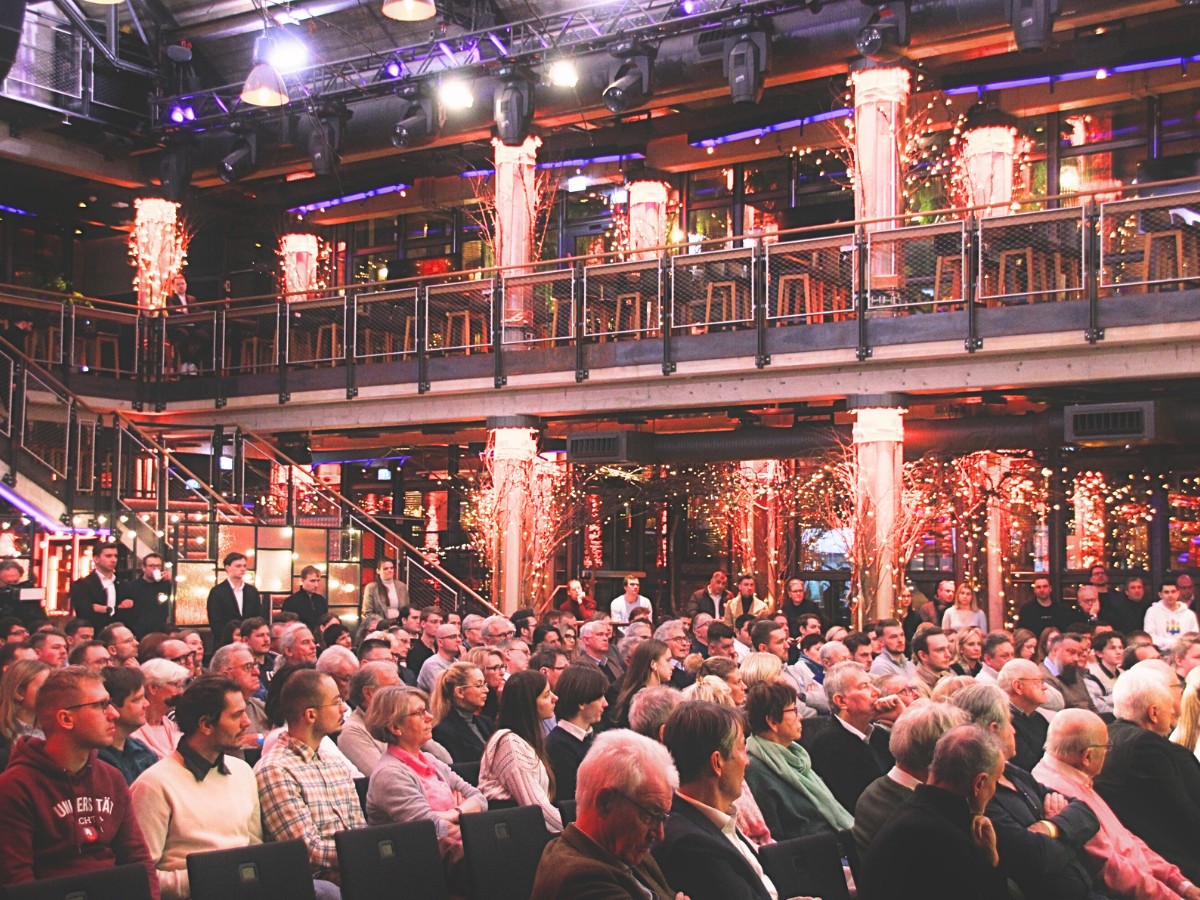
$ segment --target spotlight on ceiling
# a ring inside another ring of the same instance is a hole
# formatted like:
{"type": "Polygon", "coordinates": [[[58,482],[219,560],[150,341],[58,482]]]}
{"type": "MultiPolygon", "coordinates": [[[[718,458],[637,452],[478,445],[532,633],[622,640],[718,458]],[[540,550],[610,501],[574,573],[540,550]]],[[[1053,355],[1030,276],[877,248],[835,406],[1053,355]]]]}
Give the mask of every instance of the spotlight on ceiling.
{"type": "Polygon", "coordinates": [[[309,61],[309,48],[294,26],[278,26],[274,30],[267,53],[266,60],[276,71],[283,75],[295,73],[306,67],[309,61]]]}
{"type": "Polygon", "coordinates": [[[258,135],[252,131],[245,131],[240,133],[232,151],[218,163],[218,175],[224,183],[233,183],[246,176],[256,168],[258,161],[258,135]]]}
{"type": "Polygon", "coordinates": [[[405,100],[404,111],[393,127],[391,139],[394,146],[401,149],[407,148],[417,141],[434,133],[435,128],[433,104],[431,99],[422,97],[418,85],[410,83],[402,87],[397,93],[405,100]]]}
{"type": "Polygon", "coordinates": [[[736,104],[757,103],[761,98],[764,85],[763,77],[768,68],[769,58],[769,45],[766,33],[754,27],[754,19],[749,15],[736,17],[725,24],[728,30],[743,32],[726,38],[723,56],[724,73],[728,80],[732,102],[736,104]]]}
{"type": "Polygon", "coordinates": [[[192,147],[185,143],[174,143],[168,145],[159,160],[159,179],[164,199],[176,202],[182,202],[190,184],[194,166],[194,159],[192,147]]]}
{"type": "Polygon", "coordinates": [[[602,101],[611,112],[618,114],[638,105],[651,94],[651,80],[653,65],[653,51],[632,40],[622,40],[613,46],[610,52],[618,61],[609,84],[602,93],[602,101]]]}
{"type": "Polygon", "coordinates": [[[503,144],[510,146],[520,146],[529,135],[533,119],[534,104],[532,80],[527,70],[515,65],[502,66],[498,73],[500,84],[494,96],[494,118],[498,136],[503,144]]]}
{"type": "Polygon", "coordinates": [[[384,0],[381,11],[386,17],[400,21],[406,21],[410,22],[427,20],[437,15],[437,9],[434,0],[384,0]]]}
{"type": "Polygon", "coordinates": [[[342,138],[346,123],[352,115],[344,105],[331,104],[321,108],[309,110],[309,120],[311,124],[311,130],[308,137],[307,148],[314,174],[320,176],[333,174],[339,161],[342,138]]]}
{"type": "Polygon", "coordinates": [[[264,32],[255,39],[253,55],[253,67],[245,83],[240,96],[241,101],[250,105],[265,107],[276,107],[286,105],[289,101],[287,89],[280,72],[271,64],[270,60],[274,46],[274,36],[268,32],[264,32]]]}
{"type": "Polygon", "coordinates": [[[181,124],[195,120],[195,109],[190,105],[179,103],[175,103],[170,108],[168,112],[168,118],[171,123],[176,124],[181,124]]]}
{"type": "Polygon", "coordinates": [[[463,77],[450,77],[441,83],[438,90],[438,99],[444,110],[460,111],[474,107],[474,95],[470,84],[463,77]]]}
{"type": "Polygon", "coordinates": [[[547,71],[547,78],[551,85],[556,87],[573,88],[578,84],[579,77],[578,70],[573,60],[568,58],[558,58],[551,62],[547,71]]]}
{"type": "Polygon", "coordinates": [[[1046,51],[1052,40],[1054,20],[1060,10],[1060,0],[1006,0],[1006,17],[1012,26],[1015,41],[1021,53],[1040,53],[1046,51]]]}
{"type": "Polygon", "coordinates": [[[381,82],[386,81],[392,81],[401,78],[406,72],[406,68],[402,60],[397,56],[392,56],[385,61],[376,76],[376,80],[381,82]]]}

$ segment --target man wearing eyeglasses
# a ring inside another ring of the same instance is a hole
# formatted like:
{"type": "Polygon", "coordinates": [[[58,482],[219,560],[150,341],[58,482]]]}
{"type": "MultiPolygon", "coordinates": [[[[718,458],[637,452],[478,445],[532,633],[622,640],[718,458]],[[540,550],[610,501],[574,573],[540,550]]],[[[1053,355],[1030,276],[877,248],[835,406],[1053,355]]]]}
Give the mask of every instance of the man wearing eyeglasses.
{"type": "Polygon", "coordinates": [[[449,667],[460,658],[462,642],[459,626],[450,624],[442,624],[437,628],[435,637],[437,652],[423,662],[417,678],[417,686],[427,693],[432,693],[438,675],[449,667]]]}
{"type": "Polygon", "coordinates": [[[160,897],[151,857],[130,806],[129,789],[121,772],[97,758],[97,750],[112,743],[117,715],[100,675],[80,667],[72,667],[51,673],[37,695],[37,719],[46,739],[27,738],[15,743],[8,768],[0,776],[0,820],[5,826],[4,852],[0,854],[0,884],[9,885],[93,871],[131,863],[144,865],[153,898],[160,897]]]}
{"type": "Polygon", "coordinates": [[[1047,692],[1044,676],[1038,665],[1029,660],[1015,658],[1006,663],[1000,671],[997,682],[1008,698],[1012,715],[1012,722],[1016,735],[1016,753],[1011,760],[1014,765],[1029,772],[1041,758],[1048,729],[1048,720],[1037,711],[1046,702],[1047,692]]]}

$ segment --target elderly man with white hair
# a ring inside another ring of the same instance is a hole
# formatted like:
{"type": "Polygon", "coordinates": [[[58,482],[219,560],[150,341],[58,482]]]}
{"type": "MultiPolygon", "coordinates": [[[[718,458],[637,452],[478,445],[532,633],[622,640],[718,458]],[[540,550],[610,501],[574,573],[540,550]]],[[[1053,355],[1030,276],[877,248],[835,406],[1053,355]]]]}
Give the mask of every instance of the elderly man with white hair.
{"type": "Polygon", "coordinates": [[[1093,780],[1104,768],[1109,748],[1107,727],[1099,716],[1087,710],[1069,709],[1057,715],[1050,725],[1045,755],[1031,773],[1046,788],[1087,804],[1099,819],[1100,831],[1084,844],[1084,851],[1091,860],[1096,877],[1113,896],[1143,900],[1173,900],[1177,897],[1193,900],[1200,898],[1200,889],[1187,880],[1179,868],[1165,860],[1125,826],[1095,789],[1093,780]]]}
{"type": "Polygon", "coordinates": [[[1016,657],[1001,668],[996,684],[1007,696],[1012,715],[1012,725],[1016,734],[1016,753],[1011,760],[1014,764],[1027,771],[1033,767],[1041,757],[1049,721],[1038,712],[1046,701],[1047,691],[1044,675],[1036,663],[1016,657]]]}
{"type": "Polygon", "coordinates": [[[556,900],[573,897],[642,898],[653,896],[662,900],[687,900],[671,888],[655,860],[648,854],[652,845],[661,840],[679,778],[673,761],[665,746],[630,730],[615,730],[599,736],[577,771],[577,819],[549,843],[542,856],[532,893],[532,900],[556,900]]]}
{"type": "Polygon", "coordinates": [[[1178,866],[1189,880],[1200,883],[1200,766],[1191,751],[1168,740],[1180,713],[1181,687],[1173,669],[1161,660],[1140,661],[1118,679],[1113,690],[1115,720],[1108,729],[1111,748],[1101,773],[1095,780],[1096,789],[1123,823],[1163,857],[1178,866]]]}
{"type": "Polygon", "coordinates": [[[317,661],[316,666],[317,670],[332,677],[338,687],[342,701],[348,700],[351,679],[358,670],[360,664],[358,658],[348,649],[339,645],[335,645],[324,649],[317,661]]]}

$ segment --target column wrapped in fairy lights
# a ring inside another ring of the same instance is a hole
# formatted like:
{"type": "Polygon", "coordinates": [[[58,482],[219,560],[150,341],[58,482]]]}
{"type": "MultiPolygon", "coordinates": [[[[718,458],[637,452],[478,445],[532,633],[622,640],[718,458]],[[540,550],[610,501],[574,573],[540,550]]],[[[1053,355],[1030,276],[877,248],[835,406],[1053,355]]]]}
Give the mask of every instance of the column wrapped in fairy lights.
{"type": "Polygon", "coordinates": [[[629,260],[648,260],[656,258],[659,251],[652,248],[661,248],[667,241],[667,229],[669,194],[669,186],[662,180],[633,180],[627,186],[629,221],[629,260]]]}
{"type": "Polygon", "coordinates": [[[1000,124],[984,124],[977,127],[968,126],[962,137],[961,175],[969,207],[976,207],[975,214],[979,218],[1006,215],[1010,210],[1014,186],[1014,168],[1017,151],[1017,132],[1014,126],[1000,124]]]}
{"type": "Polygon", "coordinates": [[[856,416],[852,431],[852,442],[856,456],[857,478],[854,502],[859,511],[856,516],[857,531],[852,538],[859,563],[859,581],[863,602],[857,610],[859,621],[890,617],[894,608],[895,586],[899,554],[894,540],[903,487],[904,408],[892,406],[866,406],[853,411],[856,416]]]}
{"type": "Polygon", "coordinates": [[[780,489],[785,476],[781,460],[750,460],[738,463],[738,476],[742,486],[736,530],[740,559],[739,570],[754,573],[760,580],[762,592],[772,592],[779,581],[778,551],[779,537],[782,526],[780,519],[780,489]]]}
{"type": "Polygon", "coordinates": [[[301,233],[290,233],[281,236],[278,249],[281,271],[282,291],[286,296],[287,303],[307,299],[322,289],[320,274],[321,248],[317,235],[301,233]]]}
{"type": "MultiPolygon", "coordinates": [[[[986,499],[986,589],[987,593],[986,606],[987,621],[994,627],[1001,627],[1006,621],[1005,594],[1005,582],[1006,568],[1004,552],[1006,537],[1005,521],[1009,508],[1007,497],[998,490],[992,490],[986,499]]],[[[989,453],[987,458],[988,484],[995,486],[1003,485],[1011,465],[1010,460],[997,454],[989,453]]]]}
{"type": "Polygon", "coordinates": [[[524,558],[528,543],[527,537],[537,512],[533,507],[529,481],[530,471],[537,456],[537,429],[528,425],[516,424],[491,428],[493,510],[495,517],[492,584],[493,602],[507,615],[524,605],[524,558]]]}
{"type": "Polygon", "coordinates": [[[128,240],[130,259],[135,268],[133,285],[137,295],[139,308],[145,310],[162,308],[169,292],[172,280],[181,273],[186,257],[187,236],[178,216],[180,204],[159,198],[142,198],[134,201],[136,212],[134,226],[128,240]]]}
{"type": "MultiPolygon", "coordinates": [[[[536,159],[541,139],[530,135],[520,146],[512,147],[494,138],[496,263],[502,270],[502,278],[525,274],[533,258],[534,233],[537,215],[537,190],[536,159]]],[[[533,292],[531,284],[509,284],[504,293],[503,325],[508,339],[522,343],[533,323],[533,292]]]]}
{"type": "MultiPolygon", "coordinates": [[[[873,66],[858,69],[850,74],[854,106],[854,186],[856,219],[884,219],[865,227],[868,232],[891,229],[899,224],[892,220],[902,212],[903,174],[901,170],[901,142],[910,87],[910,74],[905,68],[893,66],[873,66]]],[[[898,286],[899,265],[897,244],[872,245],[870,264],[871,284],[873,288],[886,289],[898,286]]]]}

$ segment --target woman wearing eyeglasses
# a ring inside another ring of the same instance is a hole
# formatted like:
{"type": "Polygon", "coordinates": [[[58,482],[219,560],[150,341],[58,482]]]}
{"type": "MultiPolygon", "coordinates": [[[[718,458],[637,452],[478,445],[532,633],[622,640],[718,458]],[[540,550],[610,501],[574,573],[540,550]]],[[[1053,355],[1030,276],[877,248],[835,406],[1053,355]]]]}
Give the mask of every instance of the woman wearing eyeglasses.
{"type": "Polygon", "coordinates": [[[468,652],[466,660],[482,671],[488,691],[487,698],[481,712],[494,722],[499,717],[500,701],[505,685],[504,675],[507,668],[502,654],[493,648],[475,648],[468,652]]]}
{"type": "Polygon", "coordinates": [[[181,664],[164,659],[150,659],[141,666],[145,680],[145,695],[148,702],[146,724],[129,735],[140,741],[158,755],[160,759],[173,753],[182,734],[170,714],[172,701],[182,693],[190,677],[190,669],[181,664]]]}
{"type": "Polygon", "coordinates": [[[406,686],[387,686],[374,695],[365,722],[373,738],[388,745],[370,776],[366,801],[367,824],[374,825],[429,820],[434,823],[450,881],[462,880],[458,865],[464,859],[459,821],[462,814],[485,811],[489,805],[482,792],[460,777],[448,766],[420,748],[432,738],[433,718],[425,692],[406,686]]]}
{"type": "Polygon", "coordinates": [[[476,762],[481,758],[486,743],[496,729],[492,718],[482,714],[489,692],[484,674],[478,666],[468,662],[455,662],[438,676],[431,704],[434,719],[433,738],[448,751],[456,763],[476,762]]]}

